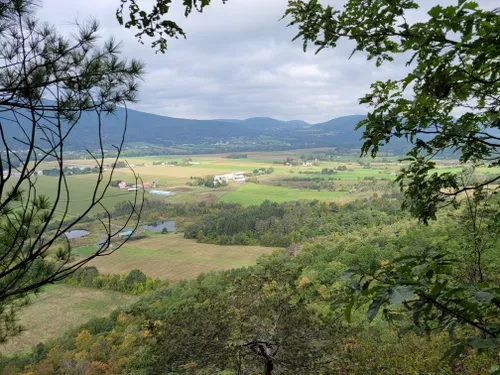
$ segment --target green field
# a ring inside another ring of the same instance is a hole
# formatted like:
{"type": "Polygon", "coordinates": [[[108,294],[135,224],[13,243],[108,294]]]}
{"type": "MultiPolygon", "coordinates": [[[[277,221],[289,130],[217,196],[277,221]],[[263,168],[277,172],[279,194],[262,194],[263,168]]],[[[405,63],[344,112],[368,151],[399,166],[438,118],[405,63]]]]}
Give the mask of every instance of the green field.
{"type": "MultiPolygon", "coordinates": [[[[350,190],[350,187],[367,178],[381,180],[394,180],[398,171],[402,166],[393,156],[375,159],[363,158],[364,163],[371,162],[371,168],[365,168],[357,162],[361,160],[355,156],[335,156],[332,161],[320,161],[319,165],[311,167],[297,166],[291,167],[281,164],[288,157],[297,159],[301,154],[324,152],[324,150],[292,150],[275,152],[248,153],[248,159],[226,159],[224,154],[208,155],[162,156],[126,158],[127,162],[134,167],[134,172],[147,182],[156,181],[158,190],[172,190],[177,195],[167,198],[154,195],[154,199],[166,199],[173,202],[186,202],[203,201],[211,204],[218,201],[231,202],[239,202],[246,205],[259,203],[267,199],[278,202],[307,199],[331,200],[340,199],[344,201],[360,198],[358,194],[347,195],[341,191],[330,192],[325,189],[318,191],[306,186],[297,187],[287,182],[298,178],[303,180],[320,178],[334,180],[337,187],[343,186],[341,190],[350,190]],[[255,169],[273,167],[274,173],[267,175],[254,175],[260,183],[256,185],[247,183],[244,187],[231,182],[227,187],[215,189],[197,186],[187,186],[192,177],[201,177],[238,171],[242,171],[250,174],[255,169]],[[187,166],[152,165],[153,161],[166,163],[184,160],[187,156],[198,164],[187,166]],[[320,173],[323,168],[333,169],[336,173],[329,175],[324,175],[320,173]],[[344,171],[337,170],[338,166],[344,166],[348,169],[344,171]]],[[[97,175],[80,175],[67,177],[70,193],[69,214],[80,214],[89,204],[97,175]]],[[[110,210],[119,202],[133,199],[135,194],[111,187],[102,203],[110,210]]],[[[52,199],[56,197],[57,177],[39,176],[36,185],[38,193],[47,195],[52,199]]],[[[451,172],[461,172],[457,161],[449,160],[438,160],[438,173],[451,172]]],[[[115,170],[112,180],[118,180],[133,184],[134,180],[133,172],[127,168],[115,170]]],[[[478,168],[477,174],[500,173],[500,168],[478,168]]],[[[83,165],[88,166],[92,164],[90,160],[75,160],[65,162],[69,165],[83,165]]],[[[58,214],[62,212],[67,199],[63,197],[58,208],[58,214]]],[[[46,163],[42,168],[52,168],[54,164],[46,163]]],[[[106,159],[104,164],[113,162],[113,159],[106,159]]],[[[146,191],[145,198],[153,198],[146,191]]],[[[97,207],[92,212],[102,209],[97,207]]]]}
{"type": "Polygon", "coordinates": [[[32,303],[22,309],[19,315],[19,323],[26,329],[21,334],[8,340],[6,344],[0,345],[0,353],[4,354],[23,351],[28,349],[40,342],[55,339],[66,331],[78,327],[94,317],[104,317],[117,308],[123,308],[136,301],[138,297],[117,292],[78,287],[61,284],[47,287],[46,286],[43,292],[31,298],[32,303]]]}
{"type": "MultiPolygon", "coordinates": [[[[125,274],[134,269],[140,269],[150,277],[173,281],[193,278],[202,273],[248,266],[253,265],[258,257],[263,254],[270,254],[275,248],[256,246],[226,246],[198,243],[194,240],[185,239],[182,234],[172,234],[165,235],[158,235],[139,240],[129,242],[113,254],[92,260],[89,264],[97,267],[101,274],[125,274]]],[[[87,255],[96,249],[89,246],[76,250],[81,255],[87,255]]]]}
{"type": "MultiPolygon", "coordinates": [[[[68,210],[68,215],[73,216],[80,215],[91,203],[97,177],[96,175],[81,175],[79,176],[69,176],[67,179],[69,194],[69,198],[64,190],[61,193],[59,204],[57,208],[56,215],[62,215],[66,209],[66,206],[69,201],[68,210]]],[[[46,195],[53,203],[58,195],[57,190],[58,178],[49,176],[38,176],[35,185],[37,194],[46,195]]],[[[134,193],[119,190],[113,188],[109,188],[102,202],[107,208],[111,208],[119,202],[127,200],[134,200],[134,193]]],[[[101,209],[97,208],[90,212],[95,213],[101,209]]],[[[14,181],[9,181],[8,186],[11,186],[14,181]]],[[[141,199],[140,194],[137,198],[141,199]]]]}
{"type": "MultiPolygon", "coordinates": [[[[490,168],[484,167],[480,167],[475,170],[476,175],[477,174],[484,174],[499,175],[500,173],[500,167],[494,167],[490,168]]],[[[462,172],[463,168],[455,167],[440,167],[439,172],[442,173],[446,172],[451,173],[458,173],[462,172]]]]}
{"type": "MultiPolygon", "coordinates": [[[[388,171],[377,169],[370,169],[354,168],[344,171],[335,171],[336,173],[330,175],[324,174],[304,174],[298,173],[298,171],[305,172],[316,172],[320,173],[321,169],[316,168],[308,169],[304,168],[298,169],[293,169],[288,173],[286,177],[313,178],[323,178],[327,179],[332,178],[338,180],[353,180],[362,179],[366,177],[373,177],[377,179],[395,179],[396,175],[390,173],[395,173],[394,166],[392,170],[388,171]]],[[[324,167],[335,167],[335,165],[327,165],[324,167]]]]}
{"type": "Polygon", "coordinates": [[[240,203],[247,206],[250,205],[259,204],[266,200],[277,202],[282,202],[294,200],[334,200],[342,197],[346,195],[346,192],[334,192],[306,190],[300,190],[261,184],[249,184],[247,183],[235,190],[237,191],[226,193],[221,197],[221,201],[232,203],[240,203]]]}

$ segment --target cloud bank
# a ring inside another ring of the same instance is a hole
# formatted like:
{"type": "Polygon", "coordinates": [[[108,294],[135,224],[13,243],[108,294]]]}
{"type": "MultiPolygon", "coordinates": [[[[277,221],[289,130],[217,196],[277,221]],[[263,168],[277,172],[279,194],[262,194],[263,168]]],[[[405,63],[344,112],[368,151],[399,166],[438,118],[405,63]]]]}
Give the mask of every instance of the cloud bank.
{"type": "MultiPolygon", "coordinates": [[[[87,0],[83,1],[45,0],[38,14],[41,19],[53,23],[60,29],[71,31],[71,22],[76,19],[97,18],[101,24],[103,37],[114,36],[123,42],[123,54],[128,57],[136,57],[146,62],[147,75],[141,88],[140,101],[134,108],[139,110],[167,116],[200,119],[231,118],[242,119],[252,117],[268,116],[283,120],[302,120],[312,123],[322,122],[343,115],[366,113],[369,109],[358,104],[358,99],[367,92],[372,82],[389,78],[397,78],[405,73],[404,60],[377,69],[361,52],[348,59],[354,45],[342,42],[336,50],[324,50],[316,56],[313,50],[303,53],[301,41],[291,42],[296,30],[286,27],[286,20],[279,21],[286,7],[287,0],[231,0],[225,5],[216,0],[201,14],[193,14],[187,19],[183,18],[181,8],[173,8],[174,19],[179,22],[187,33],[188,40],[171,40],[168,53],[164,54],[156,53],[148,44],[142,45],[137,42],[133,31],[124,29],[116,21],[115,12],[120,0],[87,0]]],[[[433,0],[421,1],[422,9],[411,15],[412,20],[424,19],[428,8],[434,4],[433,0]]],[[[491,9],[495,0],[482,0],[479,5],[491,9]]],[[[151,0],[146,0],[143,4],[151,4],[151,0]]]]}

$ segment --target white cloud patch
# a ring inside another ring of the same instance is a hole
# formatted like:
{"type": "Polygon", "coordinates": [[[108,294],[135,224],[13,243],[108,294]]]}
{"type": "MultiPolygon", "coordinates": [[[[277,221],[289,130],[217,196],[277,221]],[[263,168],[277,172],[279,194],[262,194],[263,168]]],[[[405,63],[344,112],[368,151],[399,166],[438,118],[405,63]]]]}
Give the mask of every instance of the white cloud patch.
{"type": "Polygon", "coordinates": [[[314,64],[286,64],[279,69],[289,76],[289,78],[297,80],[322,80],[330,78],[330,74],[327,73],[321,70],[318,65],[314,64]]]}

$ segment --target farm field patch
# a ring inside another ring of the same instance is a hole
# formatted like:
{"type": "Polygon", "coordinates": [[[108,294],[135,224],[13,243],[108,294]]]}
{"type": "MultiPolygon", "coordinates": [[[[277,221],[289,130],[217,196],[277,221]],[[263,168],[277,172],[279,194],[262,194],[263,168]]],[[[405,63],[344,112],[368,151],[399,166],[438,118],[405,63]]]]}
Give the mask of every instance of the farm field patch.
{"type": "Polygon", "coordinates": [[[19,323],[26,329],[21,334],[8,340],[5,344],[0,345],[0,353],[5,354],[24,351],[39,343],[54,339],[70,329],[74,329],[85,323],[91,318],[108,316],[115,309],[125,307],[136,301],[139,297],[112,291],[70,286],[63,284],[45,287],[43,292],[31,297],[32,303],[23,308],[19,315],[19,323]]]}
{"type": "Polygon", "coordinates": [[[336,192],[305,190],[300,190],[261,184],[244,184],[233,192],[229,192],[222,196],[220,200],[223,202],[234,203],[240,203],[247,206],[250,205],[259,204],[266,200],[269,200],[275,202],[282,202],[296,200],[334,200],[343,197],[348,193],[344,192],[336,192]]]}
{"type": "MultiPolygon", "coordinates": [[[[360,180],[368,179],[385,180],[394,180],[398,171],[402,166],[395,157],[387,156],[375,159],[366,158],[360,159],[353,155],[344,155],[334,156],[328,161],[320,161],[318,166],[304,167],[299,159],[299,166],[286,166],[276,162],[284,161],[287,157],[298,159],[302,154],[311,155],[327,151],[332,149],[311,149],[270,152],[249,152],[246,159],[227,159],[227,154],[193,155],[182,156],[178,155],[124,158],[135,169],[121,168],[115,170],[112,179],[126,182],[130,184],[134,184],[134,173],[147,182],[155,181],[159,190],[173,191],[176,195],[172,197],[151,196],[146,190],[144,198],[166,200],[177,203],[199,201],[209,203],[220,201],[229,202],[239,202],[247,205],[259,203],[266,199],[278,202],[307,199],[331,200],[335,199],[346,201],[359,198],[356,194],[346,195],[341,192],[330,192],[325,189],[318,191],[305,186],[299,190],[285,182],[293,180],[322,179],[335,180],[334,184],[350,190],[349,184],[354,186],[360,180]],[[250,174],[255,170],[261,168],[273,168],[274,172],[269,175],[262,174],[252,175],[259,181],[261,186],[243,186],[233,182],[224,187],[215,189],[202,186],[188,186],[194,177],[204,177],[240,171],[250,174]],[[185,161],[188,157],[196,164],[188,166],[169,166],[168,163],[185,161]],[[335,170],[334,174],[320,174],[323,168],[335,170]],[[162,161],[166,165],[151,165],[162,161]],[[339,166],[344,166],[347,170],[338,170],[339,166]],[[363,167],[370,162],[370,168],[363,167]]],[[[67,180],[70,189],[69,214],[78,215],[89,205],[97,174],[68,176],[67,180]]],[[[118,202],[134,200],[134,193],[110,187],[103,202],[107,209],[112,209],[118,202]]],[[[39,176],[37,183],[37,192],[47,195],[52,201],[56,195],[57,177],[39,176]]],[[[438,160],[438,173],[461,172],[454,160],[438,160]]],[[[500,168],[477,168],[476,173],[484,176],[488,173],[500,173],[500,168]]],[[[68,160],[66,165],[79,165],[92,166],[90,160],[68,160]]],[[[58,209],[60,215],[67,199],[64,197],[58,209]]],[[[51,163],[45,163],[44,168],[52,168],[51,163]]],[[[106,159],[104,163],[112,163],[115,159],[106,159]]],[[[90,214],[97,212],[101,208],[96,208],[90,214]]]]}
{"type": "MultiPolygon", "coordinates": [[[[129,242],[118,251],[110,255],[94,259],[89,264],[97,267],[101,274],[122,274],[127,273],[134,269],[140,269],[150,277],[175,281],[183,279],[191,279],[202,273],[248,266],[253,265],[258,257],[264,254],[270,254],[275,248],[256,246],[227,246],[199,243],[193,240],[185,239],[182,234],[172,234],[152,236],[144,239],[129,242]]],[[[85,255],[87,251],[92,251],[92,248],[88,247],[80,251],[80,255],[85,255]]]]}
{"type": "MultiPolygon", "coordinates": [[[[64,212],[67,203],[69,202],[68,209],[68,214],[70,217],[80,215],[87,209],[91,202],[97,178],[97,175],[88,175],[70,176],[66,179],[68,184],[69,198],[64,189],[61,192],[60,200],[55,212],[56,217],[61,216],[64,212]]],[[[48,197],[53,203],[57,196],[57,192],[58,178],[49,176],[38,176],[35,185],[38,195],[44,195],[48,197]]],[[[106,208],[111,208],[118,203],[127,200],[134,201],[134,193],[113,188],[109,188],[105,196],[101,201],[106,208]]],[[[9,188],[17,181],[11,180],[5,185],[9,188]]],[[[101,210],[97,207],[89,213],[95,213],[101,210]]],[[[141,193],[138,193],[138,199],[140,200],[141,193]]],[[[100,188],[99,192],[104,191],[100,188]]]]}

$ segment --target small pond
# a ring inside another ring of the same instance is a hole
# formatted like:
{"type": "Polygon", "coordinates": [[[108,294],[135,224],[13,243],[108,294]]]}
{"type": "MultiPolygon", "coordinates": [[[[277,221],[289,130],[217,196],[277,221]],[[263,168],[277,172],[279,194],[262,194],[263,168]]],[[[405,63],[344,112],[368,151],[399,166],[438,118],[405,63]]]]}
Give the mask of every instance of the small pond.
{"type": "Polygon", "coordinates": [[[83,237],[89,234],[90,234],[90,232],[86,230],[81,230],[77,229],[79,230],[72,230],[64,233],[67,238],[70,239],[74,239],[83,237]]]}
{"type": "Polygon", "coordinates": [[[173,221],[164,221],[156,223],[147,225],[143,225],[142,228],[152,232],[159,233],[160,233],[164,230],[162,229],[167,229],[168,232],[175,232],[176,230],[175,222],[173,221]]]}

